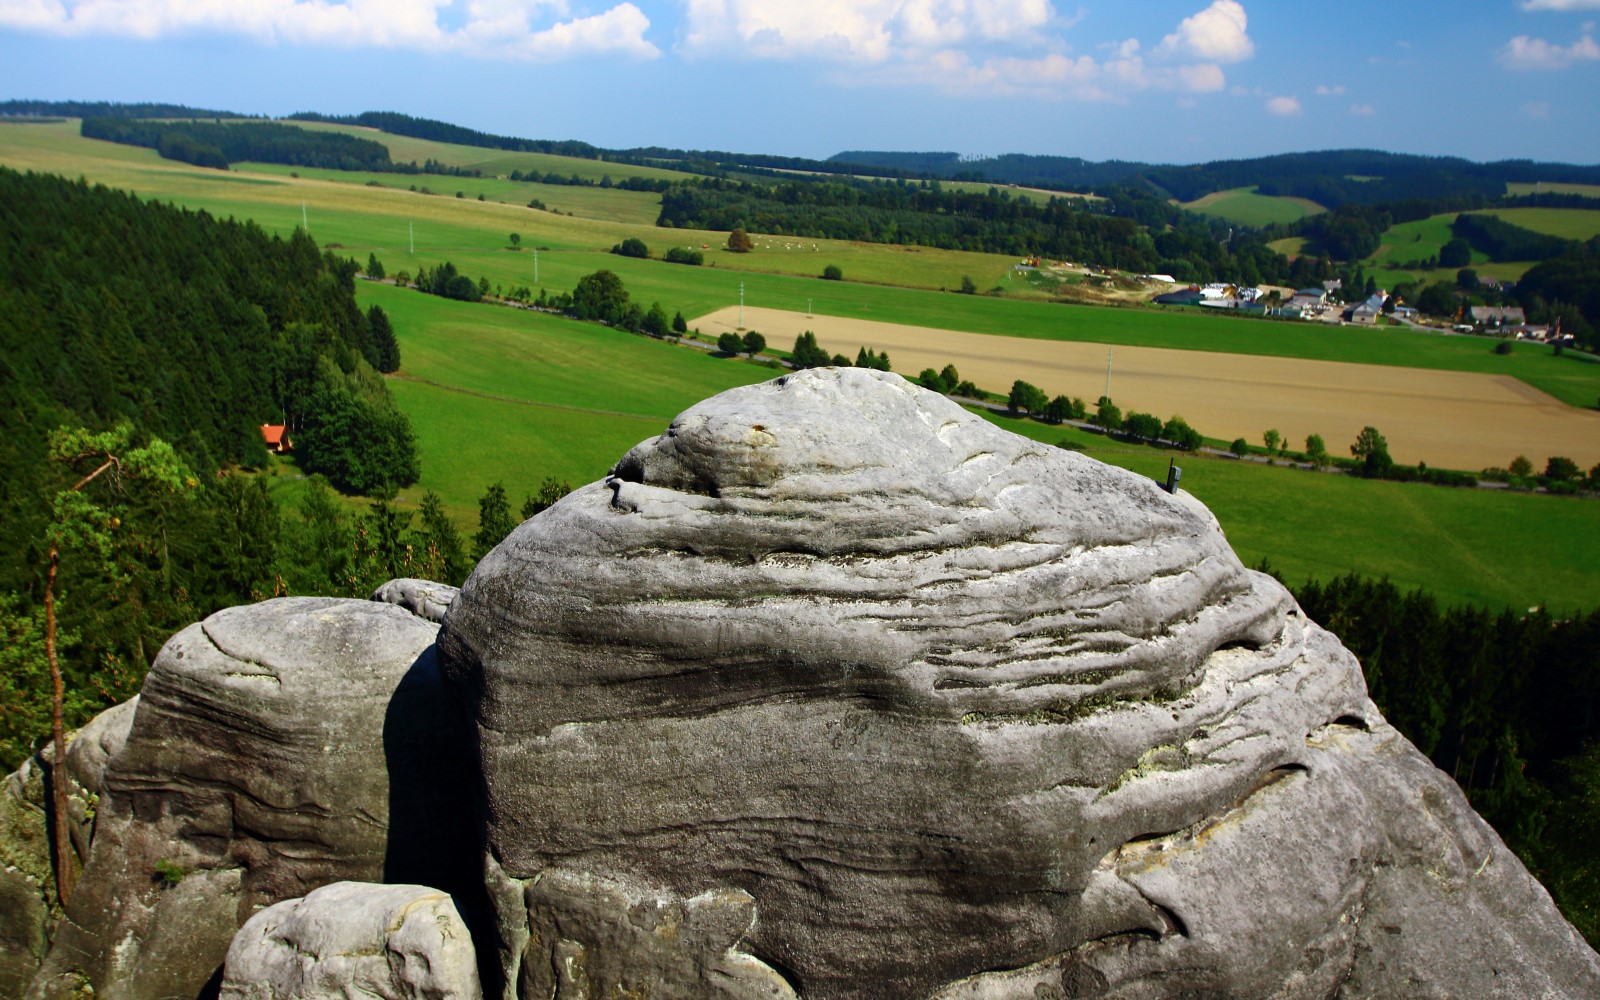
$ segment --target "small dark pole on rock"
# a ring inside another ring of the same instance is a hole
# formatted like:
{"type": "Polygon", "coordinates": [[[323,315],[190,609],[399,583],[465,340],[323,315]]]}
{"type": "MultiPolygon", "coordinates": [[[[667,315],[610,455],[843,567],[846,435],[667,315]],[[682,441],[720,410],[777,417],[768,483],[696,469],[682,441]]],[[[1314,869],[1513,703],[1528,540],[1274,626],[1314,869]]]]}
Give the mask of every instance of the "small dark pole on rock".
{"type": "Polygon", "coordinates": [[[1169,460],[1169,469],[1166,481],[1161,487],[1170,494],[1176,494],[1179,481],[1182,475],[1182,468],[1175,465],[1175,460],[1169,460]]]}

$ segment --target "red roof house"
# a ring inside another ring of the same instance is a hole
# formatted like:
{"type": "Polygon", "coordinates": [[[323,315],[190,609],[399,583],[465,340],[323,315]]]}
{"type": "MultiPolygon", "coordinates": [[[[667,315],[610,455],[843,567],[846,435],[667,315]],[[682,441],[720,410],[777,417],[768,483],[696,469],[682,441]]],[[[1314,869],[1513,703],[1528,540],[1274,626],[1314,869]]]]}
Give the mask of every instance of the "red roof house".
{"type": "Polygon", "coordinates": [[[275,453],[281,454],[292,450],[292,442],[287,433],[285,425],[262,424],[260,429],[266,446],[275,453]]]}

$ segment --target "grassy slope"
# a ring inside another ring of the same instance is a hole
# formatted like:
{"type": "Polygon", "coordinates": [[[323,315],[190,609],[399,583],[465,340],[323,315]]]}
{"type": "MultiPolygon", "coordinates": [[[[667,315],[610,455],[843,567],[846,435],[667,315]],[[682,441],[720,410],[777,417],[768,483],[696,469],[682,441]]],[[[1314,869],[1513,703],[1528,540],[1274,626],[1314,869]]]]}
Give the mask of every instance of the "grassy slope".
{"type": "Polygon", "coordinates": [[[1000,426],[1050,444],[1066,439],[1088,444],[1084,451],[1093,457],[1162,480],[1173,457],[1184,469],[1183,487],[1210,507],[1242,560],[1251,566],[1266,558],[1290,582],[1354,572],[1374,577],[1387,576],[1404,588],[1423,586],[1445,601],[1521,608],[1546,602],[1557,612],[1600,605],[1600,580],[1593,568],[1600,557],[1600,504],[1576,499],[1378,482],[1218,458],[1178,455],[1171,451],[1125,445],[1096,435],[985,413],[1000,426]]]}
{"type": "Polygon", "coordinates": [[[1567,193],[1590,197],[1600,198],[1600,185],[1590,185],[1578,183],[1559,183],[1542,182],[1537,184],[1531,183],[1507,183],[1507,193],[1514,196],[1536,193],[1567,193]]]}
{"type": "Polygon", "coordinates": [[[1256,194],[1254,186],[1210,193],[1182,206],[1187,210],[1248,226],[1263,226],[1275,223],[1286,223],[1327,211],[1324,207],[1307,199],[1256,194]]]}
{"type": "MultiPolygon", "coordinates": [[[[994,255],[830,241],[806,241],[763,238],[753,254],[731,254],[720,248],[726,236],[566,216],[510,205],[313,179],[206,171],[160,160],[153,151],[80,139],[70,124],[0,127],[0,162],[77,175],[219,214],[254,218],[269,230],[287,234],[300,223],[304,203],[313,235],[325,244],[336,243],[361,260],[374,251],[391,272],[451,260],[462,271],[508,287],[533,283],[533,255],[503,250],[508,232],[521,232],[524,247],[551,247],[538,259],[541,284],[555,291],[570,290],[581,275],[603,267],[619,272],[636,298],[693,316],[736,302],[743,282],[747,303],[821,313],[1005,335],[1510,374],[1575,405],[1591,406],[1600,393],[1600,367],[1525,351],[1508,358],[1492,356],[1481,341],[1375,330],[1307,328],[1298,324],[1239,321],[1232,317],[1067,305],[930,292],[928,288],[955,287],[967,273],[983,288],[1023,284],[1006,279],[1012,259],[994,255]],[[602,252],[626,236],[639,236],[659,255],[672,243],[710,247],[705,268],[619,258],[602,252]],[[828,282],[815,277],[826,263],[837,263],[850,281],[828,282]],[[407,254],[408,224],[414,226],[417,255],[407,254]]],[[[612,198],[636,193],[581,189],[612,198]]]]}
{"type": "MultiPolygon", "coordinates": [[[[750,303],[800,309],[811,296],[815,311],[998,333],[1512,372],[1536,384],[1572,383],[1571,392],[1587,404],[1596,396],[1594,366],[1525,352],[1497,359],[1480,342],[1350,330],[1325,331],[1204,316],[1046,305],[759,273],[755,268],[788,266],[783,251],[708,255],[719,267],[691,268],[612,257],[600,249],[633,234],[664,250],[663,230],[542,213],[510,206],[326,182],[203,171],[159,160],[151,151],[83,141],[70,126],[0,127],[0,163],[77,175],[216,212],[256,218],[271,230],[292,231],[305,200],[318,239],[377,251],[391,271],[449,258],[469,273],[508,283],[530,282],[532,255],[501,250],[507,231],[521,231],[525,245],[559,248],[539,255],[544,285],[569,290],[580,276],[605,265],[621,273],[635,297],[692,315],[736,301],[741,280],[750,303]],[[405,254],[406,221],[416,221],[419,254],[405,254]]],[[[423,452],[424,482],[406,498],[435,487],[464,526],[475,521],[476,500],[491,480],[504,480],[515,504],[549,474],[578,483],[598,478],[631,444],[659,432],[673,414],[712,392],[771,376],[771,370],[580,324],[495,307],[458,304],[361,282],[362,303],[381,302],[394,316],[408,375],[449,387],[395,379],[394,393],[413,418],[423,452]]],[[[1600,503],[1384,484],[1189,458],[1185,486],[1214,508],[1247,563],[1267,556],[1291,578],[1358,570],[1437,590],[1447,598],[1524,605],[1548,599],[1558,607],[1599,603],[1593,571],[1600,538],[1600,503]]],[[[863,246],[847,269],[916,278],[989,259],[996,281],[1009,260],[957,254],[930,268],[930,256],[863,246]]],[[[1170,453],[1119,446],[1086,435],[1099,456],[1155,476],[1164,468],[1170,453]]],[[[1052,442],[1066,436],[1061,429],[1021,421],[1018,428],[1052,442]]]]}
{"type": "MultiPolygon", "coordinates": [[[[1405,263],[1437,256],[1440,250],[1453,236],[1450,226],[1458,213],[1444,213],[1424,219],[1393,226],[1382,234],[1379,248],[1363,262],[1367,272],[1388,288],[1407,280],[1428,283],[1455,281],[1456,269],[1424,269],[1401,267],[1405,263]]],[[[1471,255],[1471,266],[1483,276],[1514,281],[1530,268],[1534,262],[1512,262],[1490,263],[1482,252],[1474,250],[1471,255]]]]}
{"type": "Polygon", "coordinates": [[[1503,208],[1487,212],[1471,214],[1487,214],[1496,216],[1507,222],[1532,231],[1571,240],[1588,240],[1600,234],[1600,211],[1594,210],[1539,208],[1503,208]]]}

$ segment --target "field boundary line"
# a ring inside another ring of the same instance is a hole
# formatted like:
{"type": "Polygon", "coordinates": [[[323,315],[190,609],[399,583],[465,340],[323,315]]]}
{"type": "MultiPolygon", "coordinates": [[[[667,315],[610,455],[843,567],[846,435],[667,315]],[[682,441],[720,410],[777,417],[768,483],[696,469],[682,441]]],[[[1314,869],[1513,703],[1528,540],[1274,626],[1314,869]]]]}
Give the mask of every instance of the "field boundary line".
{"type": "Polygon", "coordinates": [[[670,416],[664,417],[657,414],[643,414],[522,399],[450,385],[414,376],[401,374],[387,374],[384,378],[420,384],[447,391],[499,402],[583,413],[654,421],[671,420],[670,416]]]}

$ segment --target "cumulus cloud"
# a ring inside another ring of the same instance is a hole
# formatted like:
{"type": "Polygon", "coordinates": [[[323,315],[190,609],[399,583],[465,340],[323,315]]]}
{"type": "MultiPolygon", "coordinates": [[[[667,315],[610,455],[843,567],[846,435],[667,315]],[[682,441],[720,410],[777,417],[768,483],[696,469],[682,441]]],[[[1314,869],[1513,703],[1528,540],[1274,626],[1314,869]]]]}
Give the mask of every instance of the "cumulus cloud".
{"type": "Polygon", "coordinates": [[[1176,59],[1189,58],[1212,63],[1232,63],[1250,58],[1254,53],[1254,45],[1247,33],[1248,19],[1243,6],[1236,0],[1215,0],[1209,7],[1183,20],[1175,32],[1166,36],[1153,52],[1160,59],[1176,59]]]}
{"type": "Polygon", "coordinates": [[[1524,35],[1515,37],[1501,50],[1499,58],[1501,63],[1511,69],[1529,71],[1552,71],[1564,69],[1576,63],[1600,60],[1600,47],[1591,36],[1585,35],[1569,46],[1562,46],[1524,35]]]}
{"type": "Polygon", "coordinates": [[[241,35],[261,42],[361,47],[409,48],[495,58],[552,59],[609,52],[648,59],[660,53],[644,36],[651,23],[639,8],[627,1],[596,15],[552,21],[567,14],[566,0],[473,0],[460,4],[462,26],[447,30],[440,17],[455,0],[131,0],[0,0],[0,28],[48,33],[65,36],[110,35],[147,39],[202,33],[241,35]]]}
{"type": "Polygon", "coordinates": [[[1315,88],[1314,93],[1319,96],[1338,96],[1343,95],[1346,91],[1345,85],[1319,85],[1315,88]]]}
{"type": "Polygon", "coordinates": [[[1277,116],[1294,116],[1302,113],[1302,105],[1298,98],[1293,96],[1275,96],[1268,99],[1265,104],[1266,111],[1277,116]]]}
{"type": "Polygon", "coordinates": [[[1081,15],[1061,22],[1049,0],[812,0],[808,4],[789,0],[686,0],[683,48],[686,52],[725,55],[732,49],[750,58],[824,58],[878,63],[911,50],[942,48],[969,43],[1038,42],[1045,26],[1070,27],[1081,15]]]}
{"type": "Polygon", "coordinates": [[[1570,11],[1600,9],[1600,0],[1523,0],[1519,6],[1526,11],[1570,11]]]}
{"type": "Polygon", "coordinates": [[[1373,105],[1369,103],[1358,103],[1350,106],[1349,114],[1360,117],[1371,116],[1375,114],[1375,109],[1373,105]]]}

